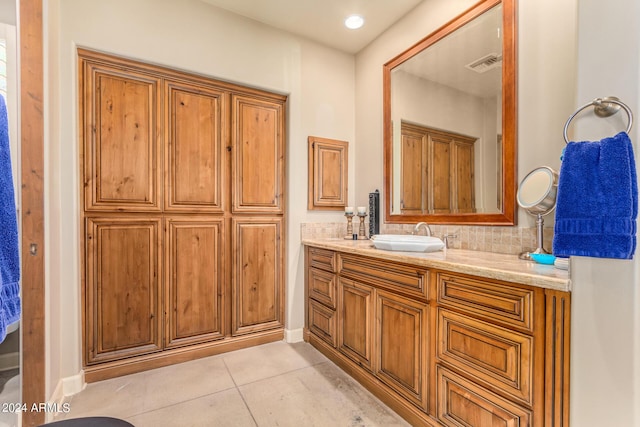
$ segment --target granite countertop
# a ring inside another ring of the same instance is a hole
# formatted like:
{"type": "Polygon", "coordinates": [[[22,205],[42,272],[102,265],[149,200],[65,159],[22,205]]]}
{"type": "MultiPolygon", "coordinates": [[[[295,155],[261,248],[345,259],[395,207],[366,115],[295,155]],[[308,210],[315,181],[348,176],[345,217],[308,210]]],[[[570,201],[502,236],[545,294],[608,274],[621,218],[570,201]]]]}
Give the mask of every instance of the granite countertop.
{"type": "Polygon", "coordinates": [[[426,253],[422,252],[413,252],[391,251],[376,249],[370,240],[348,240],[333,238],[313,238],[301,240],[304,245],[344,252],[364,255],[376,258],[407,263],[494,279],[563,291],[571,291],[571,281],[567,270],[556,269],[553,265],[543,265],[530,261],[520,260],[517,255],[513,255],[458,249],[426,253]]]}

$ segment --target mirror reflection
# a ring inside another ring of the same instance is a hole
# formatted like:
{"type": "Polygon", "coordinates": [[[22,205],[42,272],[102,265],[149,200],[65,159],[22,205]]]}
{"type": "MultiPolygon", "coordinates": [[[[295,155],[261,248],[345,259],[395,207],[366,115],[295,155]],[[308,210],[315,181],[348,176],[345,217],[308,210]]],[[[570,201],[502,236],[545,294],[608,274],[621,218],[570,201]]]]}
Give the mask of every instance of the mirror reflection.
{"type": "Polygon", "coordinates": [[[515,159],[515,57],[512,1],[486,1],[478,4],[385,65],[385,181],[389,195],[386,208],[387,222],[424,221],[458,223],[494,223],[513,224],[515,159]]]}
{"type": "Polygon", "coordinates": [[[392,213],[469,213],[480,212],[497,213],[502,211],[500,178],[501,138],[502,6],[493,8],[393,69],[391,73],[391,95],[394,177],[392,213]]]}

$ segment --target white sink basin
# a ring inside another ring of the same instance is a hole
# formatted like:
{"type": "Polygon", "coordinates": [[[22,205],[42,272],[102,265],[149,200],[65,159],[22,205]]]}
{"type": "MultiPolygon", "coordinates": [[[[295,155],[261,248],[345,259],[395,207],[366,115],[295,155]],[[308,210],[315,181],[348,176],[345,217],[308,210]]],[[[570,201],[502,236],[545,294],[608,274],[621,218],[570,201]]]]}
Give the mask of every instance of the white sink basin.
{"type": "Polygon", "coordinates": [[[441,250],[445,247],[444,242],[440,239],[436,237],[419,235],[406,235],[384,234],[376,235],[372,238],[373,245],[379,249],[395,251],[429,252],[433,252],[441,250]]]}

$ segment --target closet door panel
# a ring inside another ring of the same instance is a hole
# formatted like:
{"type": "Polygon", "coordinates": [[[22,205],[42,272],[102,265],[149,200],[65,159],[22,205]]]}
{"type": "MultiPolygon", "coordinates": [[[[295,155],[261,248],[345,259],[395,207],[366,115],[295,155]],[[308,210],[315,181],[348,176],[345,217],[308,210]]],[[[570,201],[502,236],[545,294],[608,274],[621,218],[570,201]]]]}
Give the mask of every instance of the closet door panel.
{"type": "Polygon", "coordinates": [[[83,96],[81,106],[84,121],[83,138],[85,209],[89,211],[160,211],[160,126],[158,118],[160,109],[159,88],[161,79],[133,70],[127,70],[89,62],[84,64],[84,75],[82,84],[83,96]]]}
{"type": "Polygon", "coordinates": [[[224,320],[223,287],[224,246],[222,239],[224,235],[224,219],[196,218],[169,218],[166,225],[167,231],[167,287],[166,294],[167,318],[166,347],[174,347],[219,339],[224,337],[223,318],[224,320]]]}
{"type": "Polygon", "coordinates": [[[225,107],[227,95],[220,90],[202,85],[192,85],[180,82],[166,81],[165,85],[166,105],[166,123],[165,130],[167,147],[165,160],[167,174],[165,205],[166,211],[207,212],[222,212],[223,160],[223,147],[225,135],[225,107]]]}
{"type": "Polygon", "coordinates": [[[403,128],[402,130],[401,153],[402,174],[401,177],[401,209],[403,213],[408,213],[419,214],[423,213],[425,206],[424,199],[425,185],[424,178],[426,171],[426,136],[415,133],[403,128]]]}
{"type": "Polygon", "coordinates": [[[282,230],[283,222],[282,218],[234,218],[233,222],[232,259],[233,270],[232,277],[233,300],[232,309],[232,333],[236,335],[274,328],[282,327],[284,316],[283,310],[284,306],[283,296],[284,286],[284,252],[282,242],[282,230]]]}
{"type": "Polygon", "coordinates": [[[429,154],[428,189],[429,193],[428,198],[429,213],[437,214],[442,213],[451,213],[453,208],[451,195],[455,186],[451,179],[452,155],[450,138],[444,137],[437,135],[429,135],[429,154]]]}
{"type": "Polygon", "coordinates": [[[88,324],[87,337],[87,360],[88,364],[158,351],[161,349],[161,331],[159,327],[160,307],[159,295],[160,273],[160,259],[159,255],[161,222],[159,218],[143,219],[118,217],[120,218],[89,218],[86,222],[87,264],[85,316],[88,324]]]}
{"type": "Polygon", "coordinates": [[[283,192],[284,188],[284,152],[285,148],[284,127],[284,103],[257,99],[239,95],[232,95],[233,112],[232,129],[233,156],[232,167],[232,192],[234,213],[259,213],[282,214],[284,210],[283,192]]]}
{"type": "Polygon", "coordinates": [[[453,172],[455,176],[455,185],[456,191],[454,195],[455,208],[457,213],[472,213],[476,211],[475,206],[475,196],[474,157],[474,144],[461,141],[455,141],[451,144],[454,151],[455,166],[453,172]]]}

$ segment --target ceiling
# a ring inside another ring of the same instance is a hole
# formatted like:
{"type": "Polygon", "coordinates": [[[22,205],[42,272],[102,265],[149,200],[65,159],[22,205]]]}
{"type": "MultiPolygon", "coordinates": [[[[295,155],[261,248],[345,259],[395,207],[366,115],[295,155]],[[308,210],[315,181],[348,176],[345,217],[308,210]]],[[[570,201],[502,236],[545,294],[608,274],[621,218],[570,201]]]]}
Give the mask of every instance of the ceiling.
{"type": "Polygon", "coordinates": [[[423,0],[200,0],[206,3],[318,42],[345,52],[354,54],[361,50],[393,24],[419,4],[423,0]],[[345,18],[352,14],[358,14],[364,17],[365,23],[363,27],[357,30],[348,30],[343,23],[345,18]]]}

